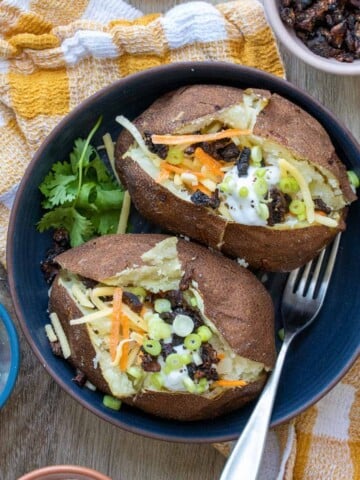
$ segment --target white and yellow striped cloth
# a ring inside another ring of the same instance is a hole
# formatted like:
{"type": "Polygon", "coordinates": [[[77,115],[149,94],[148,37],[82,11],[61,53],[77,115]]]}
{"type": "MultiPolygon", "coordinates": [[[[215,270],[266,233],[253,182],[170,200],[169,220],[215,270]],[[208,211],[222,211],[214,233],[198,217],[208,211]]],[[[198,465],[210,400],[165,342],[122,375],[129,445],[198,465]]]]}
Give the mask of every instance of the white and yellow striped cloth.
{"type": "MultiPolygon", "coordinates": [[[[117,79],[138,71],[166,63],[190,60],[220,60],[257,67],[279,76],[284,76],[284,69],[271,31],[266,21],[261,4],[255,0],[242,0],[226,2],[215,7],[205,2],[192,2],[179,5],[163,15],[158,14],[143,16],[141,12],[121,0],[0,0],[0,261],[5,262],[6,235],[10,211],[16,190],[29,161],[41,143],[61,118],[88,96],[117,79]]],[[[360,479],[360,436],[359,364],[326,397],[295,420],[270,432],[261,479],[332,480],[345,480],[360,479]]],[[[217,447],[226,452],[232,447],[229,443],[217,447]]]]}

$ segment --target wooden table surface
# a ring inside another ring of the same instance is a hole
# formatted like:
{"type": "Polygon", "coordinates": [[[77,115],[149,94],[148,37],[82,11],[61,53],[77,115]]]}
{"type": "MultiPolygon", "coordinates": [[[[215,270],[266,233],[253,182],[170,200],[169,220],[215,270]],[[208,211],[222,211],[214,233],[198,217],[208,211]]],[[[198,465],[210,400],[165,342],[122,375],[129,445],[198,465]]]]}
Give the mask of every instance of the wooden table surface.
{"type": "MultiPolygon", "coordinates": [[[[191,480],[198,479],[207,480],[219,478],[224,462],[224,457],[210,445],[192,445],[170,443],[144,438],[121,430],[100,419],[85,409],[63,391],[44,370],[28,345],[19,328],[22,356],[21,367],[16,387],[10,400],[0,414],[0,480],[16,480],[20,475],[39,467],[57,464],[76,464],[91,467],[107,474],[115,480],[166,480],[191,480]]],[[[287,52],[282,51],[289,80],[306,90],[336,114],[360,141],[360,77],[339,77],[321,73],[293,58],[287,52]]],[[[146,13],[165,11],[170,7],[183,2],[171,0],[136,0],[128,2],[146,13]]],[[[0,269],[0,300],[15,317],[7,288],[5,271],[0,269]]],[[[215,5],[221,1],[212,1],[215,5]]]]}

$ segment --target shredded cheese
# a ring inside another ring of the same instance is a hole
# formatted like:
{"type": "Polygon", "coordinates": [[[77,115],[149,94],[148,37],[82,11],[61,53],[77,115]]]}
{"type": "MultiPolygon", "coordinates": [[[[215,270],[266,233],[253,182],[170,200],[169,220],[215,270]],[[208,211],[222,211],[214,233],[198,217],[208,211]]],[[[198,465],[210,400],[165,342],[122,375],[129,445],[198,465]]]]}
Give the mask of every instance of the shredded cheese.
{"type": "Polygon", "coordinates": [[[122,234],[126,233],[130,211],[131,205],[131,200],[130,195],[128,191],[125,191],[124,194],[122,206],[118,225],[117,232],[118,234],[122,234]]]}
{"type": "Polygon", "coordinates": [[[112,313],[113,309],[109,307],[108,308],[87,314],[82,317],[75,319],[70,320],[70,325],[77,325],[90,322],[101,319],[102,318],[109,317],[112,313]]]}
{"type": "Polygon", "coordinates": [[[96,288],[90,290],[90,298],[92,302],[99,310],[103,310],[107,308],[109,308],[108,304],[103,301],[102,301],[100,297],[111,296],[113,296],[115,287],[96,287],[96,288]]]}
{"type": "Polygon", "coordinates": [[[141,134],[134,124],[125,117],[121,115],[116,117],[116,121],[126,129],[133,137],[142,151],[146,155],[153,160],[155,165],[159,167],[160,163],[160,158],[156,155],[151,152],[146,145],[141,134]]]}
{"type": "Polygon", "coordinates": [[[143,343],[144,339],[144,335],[142,335],[136,332],[132,332],[129,337],[141,346],[143,343]]]}
{"type": "Polygon", "coordinates": [[[71,351],[70,346],[64,331],[57,314],[53,311],[50,315],[50,319],[56,335],[59,341],[63,355],[65,359],[69,358],[71,355],[71,351]]]}
{"type": "Polygon", "coordinates": [[[102,297],[109,296],[113,296],[114,292],[114,291],[116,287],[106,286],[102,287],[96,287],[92,290],[92,294],[96,297],[102,297]]]}
{"type": "Polygon", "coordinates": [[[138,356],[140,349],[140,345],[135,345],[130,351],[129,353],[127,367],[128,368],[134,364],[138,357],[138,356]]]}
{"type": "Polygon", "coordinates": [[[147,326],[143,318],[138,315],[125,304],[123,302],[122,309],[123,313],[128,317],[130,321],[134,323],[136,326],[145,331],[148,331],[147,326]]]}
{"type": "Polygon", "coordinates": [[[83,385],[87,388],[93,391],[96,391],[96,386],[91,383],[90,381],[86,380],[85,384],[83,385]]]}
{"type": "Polygon", "coordinates": [[[279,161],[279,166],[281,170],[290,173],[295,179],[299,185],[303,198],[306,210],[306,217],[309,224],[314,223],[315,219],[314,205],[308,185],[304,178],[297,168],[284,159],[280,158],[279,161]]]}
{"type": "Polygon", "coordinates": [[[87,294],[83,292],[79,286],[80,285],[74,284],[71,288],[71,292],[73,296],[78,302],[81,306],[93,309],[94,307],[93,303],[91,302],[87,296],[87,294]]]}
{"type": "Polygon", "coordinates": [[[51,324],[46,324],[45,327],[45,331],[48,338],[50,342],[56,342],[58,339],[51,324]]]}
{"type": "Polygon", "coordinates": [[[114,143],[110,134],[111,133],[106,133],[103,137],[104,146],[113,172],[120,186],[122,184],[121,183],[116,170],[115,167],[115,150],[114,143]]]}
{"type": "Polygon", "coordinates": [[[315,213],[314,216],[315,222],[323,225],[326,226],[333,228],[337,227],[338,223],[335,219],[330,218],[326,216],[315,213]]]}
{"type": "Polygon", "coordinates": [[[111,366],[115,366],[119,365],[122,356],[123,346],[127,343],[135,341],[130,338],[127,339],[124,339],[120,341],[116,349],[116,354],[114,359],[111,363],[111,366]]]}

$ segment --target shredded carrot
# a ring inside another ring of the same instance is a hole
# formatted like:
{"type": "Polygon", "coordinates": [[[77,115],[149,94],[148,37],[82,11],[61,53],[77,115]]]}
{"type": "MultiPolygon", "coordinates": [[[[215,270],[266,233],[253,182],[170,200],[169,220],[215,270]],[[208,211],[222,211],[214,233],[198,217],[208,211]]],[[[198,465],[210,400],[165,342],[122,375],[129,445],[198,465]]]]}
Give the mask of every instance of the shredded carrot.
{"type": "Polygon", "coordinates": [[[149,310],[145,305],[143,305],[140,312],[140,315],[143,319],[145,315],[149,310]]]}
{"type": "Polygon", "coordinates": [[[327,215],[324,211],[317,210],[316,209],[314,213],[318,215],[324,216],[328,216],[327,215]]]}
{"type": "Polygon", "coordinates": [[[223,353],[218,353],[217,356],[217,358],[221,360],[225,358],[225,354],[223,353]]]}
{"type": "Polygon", "coordinates": [[[164,169],[162,169],[161,168],[160,173],[156,179],[156,181],[157,183],[161,183],[165,180],[169,178],[169,172],[164,169]]]}
{"type": "Polygon", "coordinates": [[[217,387],[226,387],[230,388],[235,387],[242,387],[248,384],[243,380],[219,380],[214,382],[213,382],[212,386],[217,387]]]}
{"type": "MultiPolygon", "coordinates": [[[[125,371],[127,367],[129,352],[129,343],[127,342],[123,344],[122,353],[120,361],[120,367],[121,371],[125,371]]],[[[122,314],[121,317],[122,336],[124,339],[128,339],[130,335],[129,321],[128,317],[124,314],[122,314]]]]}
{"type": "Polygon", "coordinates": [[[250,130],[232,129],[227,129],[215,133],[203,134],[176,135],[162,135],[152,134],[151,139],[153,144],[176,145],[186,144],[190,144],[207,141],[213,141],[226,138],[230,138],[236,136],[244,135],[248,135],[252,132],[250,130]]]}
{"type": "Polygon", "coordinates": [[[200,190],[200,191],[208,196],[211,196],[212,194],[212,192],[203,185],[199,183],[199,184],[193,187],[194,190],[200,190]]]}
{"type": "Polygon", "coordinates": [[[190,173],[200,178],[206,178],[206,175],[200,172],[194,171],[189,172],[189,171],[183,168],[169,164],[164,162],[164,163],[161,164],[161,169],[163,169],[172,172],[181,174],[182,173],[190,173]]]}
{"type": "Polygon", "coordinates": [[[116,350],[120,340],[120,331],[122,308],[122,293],[123,295],[122,289],[119,287],[115,288],[113,296],[113,308],[111,328],[110,337],[109,339],[110,353],[112,361],[114,361],[116,354],[116,350]]]}
{"type": "Polygon", "coordinates": [[[195,158],[197,159],[210,170],[213,174],[222,178],[224,176],[224,172],[221,171],[221,166],[217,160],[212,157],[199,147],[195,149],[195,158]]]}
{"type": "Polygon", "coordinates": [[[194,171],[199,171],[202,165],[197,162],[196,161],[197,165],[194,163],[194,161],[187,158],[183,158],[181,162],[181,165],[186,167],[190,169],[191,171],[196,170],[194,171]]]}

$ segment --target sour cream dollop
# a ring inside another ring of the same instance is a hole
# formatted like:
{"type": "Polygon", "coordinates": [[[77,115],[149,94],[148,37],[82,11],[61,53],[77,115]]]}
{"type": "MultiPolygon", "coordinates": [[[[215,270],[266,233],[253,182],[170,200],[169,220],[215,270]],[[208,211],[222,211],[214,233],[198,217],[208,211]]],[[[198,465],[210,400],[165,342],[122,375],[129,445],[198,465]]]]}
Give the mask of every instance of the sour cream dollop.
{"type": "MultiPolygon", "coordinates": [[[[234,221],[240,224],[248,225],[267,226],[267,221],[259,215],[260,204],[263,199],[255,191],[254,186],[257,178],[258,167],[249,166],[247,176],[238,176],[238,171],[235,165],[224,177],[223,182],[226,186],[226,191],[220,188],[221,196],[228,208],[230,214],[234,221]],[[242,187],[246,187],[248,194],[245,198],[238,193],[242,187]]],[[[262,178],[267,182],[268,188],[278,185],[280,180],[280,169],[275,165],[270,165],[262,168],[265,172],[262,178]]]]}

